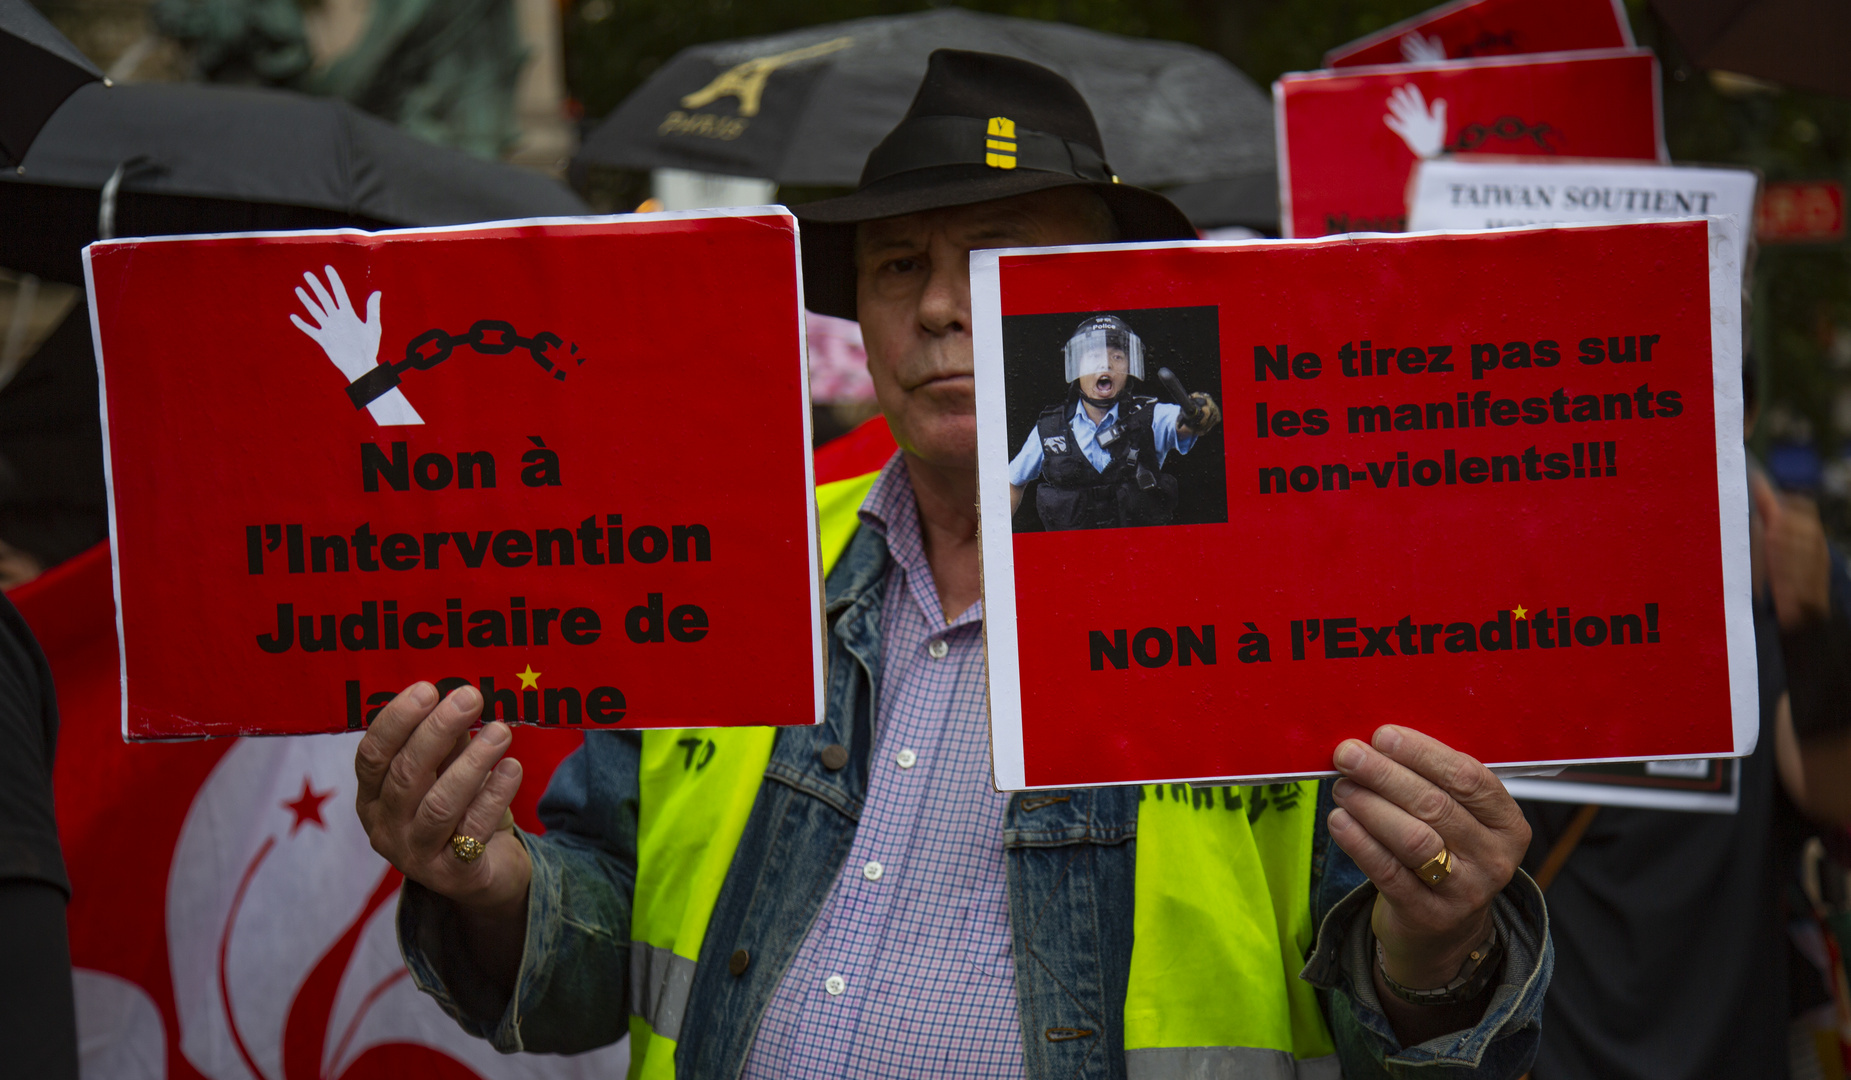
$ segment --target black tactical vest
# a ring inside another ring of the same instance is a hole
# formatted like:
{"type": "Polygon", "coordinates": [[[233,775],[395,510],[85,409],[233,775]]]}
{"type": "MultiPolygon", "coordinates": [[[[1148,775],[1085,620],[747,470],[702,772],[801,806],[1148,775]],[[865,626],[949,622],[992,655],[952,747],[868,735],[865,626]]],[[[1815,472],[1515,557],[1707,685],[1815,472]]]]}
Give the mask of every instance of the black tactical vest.
{"type": "Polygon", "coordinates": [[[1041,439],[1044,460],[1035,503],[1044,528],[1049,531],[1171,524],[1178,501],[1178,480],[1160,471],[1153,427],[1155,398],[1132,395],[1120,400],[1115,427],[1099,434],[1108,439],[1110,430],[1118,433],[1106,448],[1111,458],[1106,470],[1099,472],[1079,449],[1068,420],[1080,406],[1078,393],[1069,393],[1066,403],[1049,406],[1037,419],[1037,435],[1041,439]]]}

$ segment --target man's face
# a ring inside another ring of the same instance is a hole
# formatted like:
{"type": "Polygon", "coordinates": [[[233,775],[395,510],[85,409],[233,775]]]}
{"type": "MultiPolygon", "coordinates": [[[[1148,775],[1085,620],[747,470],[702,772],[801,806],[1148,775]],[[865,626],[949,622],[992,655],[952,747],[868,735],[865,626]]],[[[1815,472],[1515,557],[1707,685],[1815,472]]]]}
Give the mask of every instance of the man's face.
{"type": "Polygon", "coordinates": [[[1107,349],[1108,371],[1085,374],[1077,380],[1084,395],[1095,402],[1111,402],[1128,386],[1130,381],[1128,360],[1125,350],[1116,347],[1107,349]]]}
{"type": "Polygon", "coordinates": [[[862,223],[857,235],[858,313],[877,399],[899,445],[916,457],[943,468],[976,468],[973,347],[970,326],[969,252],[977,249],[1086,243],[1102,240],[1092,193],[1070,188],[862,223]]]}

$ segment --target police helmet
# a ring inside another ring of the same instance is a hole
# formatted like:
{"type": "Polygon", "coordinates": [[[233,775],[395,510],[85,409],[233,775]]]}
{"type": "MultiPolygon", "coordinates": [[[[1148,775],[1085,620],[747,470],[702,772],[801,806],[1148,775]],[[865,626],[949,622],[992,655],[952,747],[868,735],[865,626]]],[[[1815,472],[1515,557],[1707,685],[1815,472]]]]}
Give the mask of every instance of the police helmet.
{"type": "Polygon", "coordinates": [[[1110,371],[1109,350],[1118,349],[1125,354],[1128,375],[1141,380],[1144,376],[1143,345],[1138,335],[1121,319],[1111,316],[1094,316],[1081,323],[1064,347],[1066,382],[1072,382],[1086,375],[1110,371]]]}

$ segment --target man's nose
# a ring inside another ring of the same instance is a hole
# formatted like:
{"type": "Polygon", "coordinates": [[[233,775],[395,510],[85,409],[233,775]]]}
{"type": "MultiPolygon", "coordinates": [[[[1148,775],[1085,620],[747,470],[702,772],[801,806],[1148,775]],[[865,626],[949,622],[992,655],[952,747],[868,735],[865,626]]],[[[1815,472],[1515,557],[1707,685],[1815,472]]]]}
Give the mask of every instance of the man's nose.
{"type": "Polygon", "coordinates": [[[933,250],[930,262],[931,270],[919,302],[919,316],[922,327],[934,334],[955,333],[969,329],[969,249],[944,244],[943,250],[933,250]]]}

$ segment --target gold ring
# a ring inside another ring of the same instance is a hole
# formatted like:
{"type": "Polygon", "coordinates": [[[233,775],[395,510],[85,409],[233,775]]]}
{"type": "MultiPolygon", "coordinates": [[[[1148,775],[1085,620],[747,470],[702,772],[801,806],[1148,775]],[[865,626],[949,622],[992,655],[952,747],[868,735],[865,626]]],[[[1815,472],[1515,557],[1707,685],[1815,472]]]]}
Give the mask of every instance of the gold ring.
{"type": "Polygon", "coordinates": [[[451,836],[450,845],[454,855],[460,860],[466,863],[472,862],[481,856],[486,849],[486,844],[481,840],[460,834],[451,836]]]}
{"type": "Polygon", "coordinates": [[[1443,847],[1440,852],[1416,870],[1416,874],[1431,887],[1443,883],[1451,874],[1453,867],[1453,859],[1447,848],[1443,847]]]}

